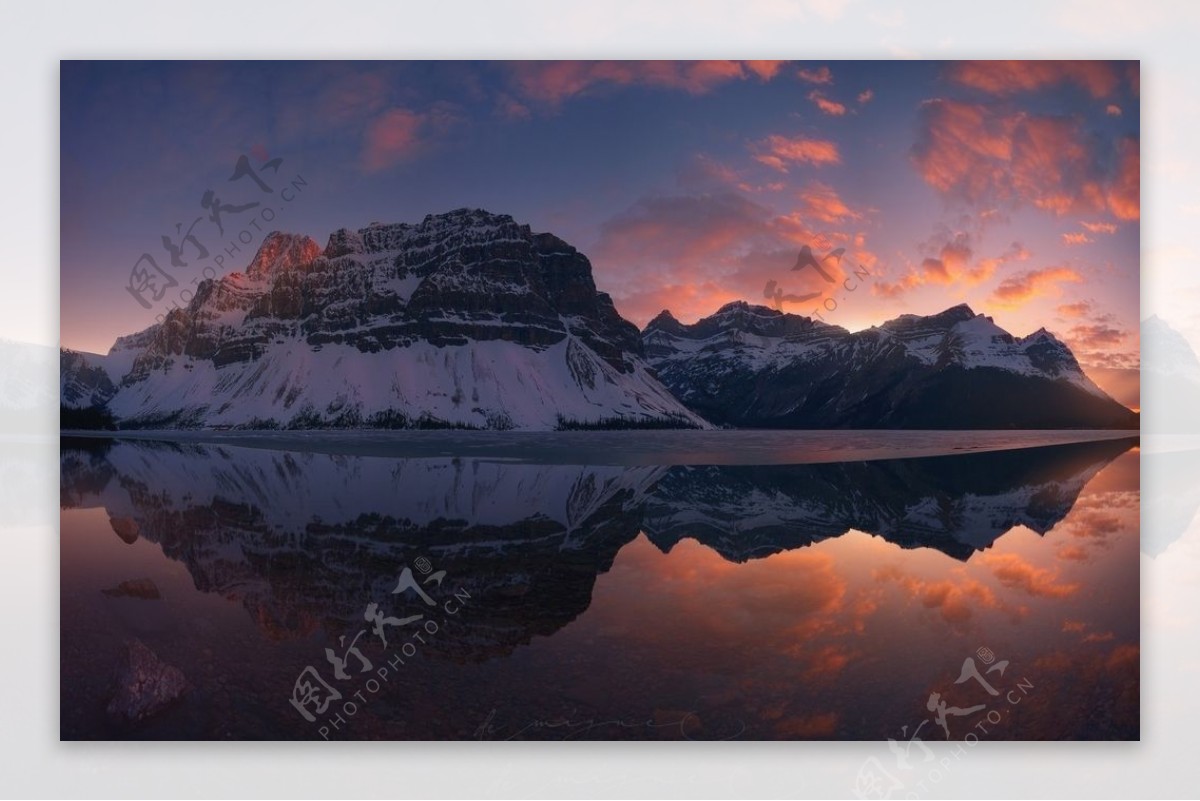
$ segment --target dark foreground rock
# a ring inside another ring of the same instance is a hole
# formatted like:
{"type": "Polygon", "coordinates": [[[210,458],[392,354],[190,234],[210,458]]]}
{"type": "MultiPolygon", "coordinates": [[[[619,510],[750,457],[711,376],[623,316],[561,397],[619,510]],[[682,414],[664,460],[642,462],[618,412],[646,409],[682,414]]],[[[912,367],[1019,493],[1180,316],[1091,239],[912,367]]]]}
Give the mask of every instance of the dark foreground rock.
{"type": "Polygon", "coordinates": [[[190,684],[180,669],[164,662],[148,647],[138,639],[126,641],[126,658],[117,670],[114,679],[114,695],[106,708],[109,716],[120,723],[137,723],[161,712],[184,695],[190,688],[190,684]]]}

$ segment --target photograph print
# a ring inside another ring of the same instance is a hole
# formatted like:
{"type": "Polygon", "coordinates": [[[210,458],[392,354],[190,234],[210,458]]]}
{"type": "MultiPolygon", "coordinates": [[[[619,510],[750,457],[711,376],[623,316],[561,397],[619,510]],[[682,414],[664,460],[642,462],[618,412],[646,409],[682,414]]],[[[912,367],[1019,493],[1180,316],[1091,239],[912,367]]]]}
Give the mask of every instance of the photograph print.
{"type": "Polygon", "coordinates": [[[60,736],[61,740],[878,740],[858,777],[862,797],[884,797],[932,758],[930,742],[1140,739],[1139,372],[1140,97],[1138,61],[743,61],[62,61],[60,72],[60,736]]]}

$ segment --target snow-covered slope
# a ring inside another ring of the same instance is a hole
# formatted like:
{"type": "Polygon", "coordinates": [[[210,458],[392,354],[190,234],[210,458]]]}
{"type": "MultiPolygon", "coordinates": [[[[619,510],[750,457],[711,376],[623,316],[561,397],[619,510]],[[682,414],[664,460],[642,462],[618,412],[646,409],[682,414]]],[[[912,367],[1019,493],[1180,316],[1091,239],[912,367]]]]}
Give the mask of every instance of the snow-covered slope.
{"type": "Polygon", "coordinates": [[[161,324],[119,341],[104,359],[63,354],[63,404],[103,404],[124,425],[164,427],[361,427],[453,426],[539,430],[594,425],[705,427],[705,421],[681,405],[645,367],[637,328],[620,317],[606,294],[596,291],[588,259],[562,240],[484,211],[462,210],[428,217],[418,225],[394,224],[334,232],[323,250],[308,237],[274,233],[269,235],[246,270],[201,284],[187,309],[173,310],[161,324]],[[110,393],[102,384],[105,374],[115,386],[110,393]]]}
{"type": "Polygon", "coordinates": [[[1068,347],[1044,329],[1020,339],[963,304],[929,316],[906,315],[858,333],[806,318],[736,301],[692,325],[683,325],[664,310],[642,333],[646,356],[666,385],[687,405],[713,422],[755,426],[881,428],[1015,428],[1136,427],[1136,416],[1110,398],[1085,375],[1068,347]]]}

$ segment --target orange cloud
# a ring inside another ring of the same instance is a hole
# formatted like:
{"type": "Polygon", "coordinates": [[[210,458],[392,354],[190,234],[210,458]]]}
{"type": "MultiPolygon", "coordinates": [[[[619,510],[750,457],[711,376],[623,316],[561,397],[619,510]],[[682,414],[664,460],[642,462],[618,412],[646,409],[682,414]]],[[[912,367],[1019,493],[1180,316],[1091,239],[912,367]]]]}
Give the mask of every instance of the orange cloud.
{"type": "Polygon", "coordinates": [[[1104,233],[1111,234],[1115,233],[1117,229],[1117,225],[1112,223],[1096,222],[1081,222],[1083,228],[1092,233],[1104,233]]]}
{"type": "Polygon", "coordinates": [[[1079,325],[1072,328],[1067,336],[1068,344],[1076,351],[1082,350],[1087,351],[1114,347],[1122,343],[1126,337],[1126,332],[1105,324],[1094,324],[1092,325],[1079,325]]]}
{"type": "Polygon", "coordinates": [[[1084,279],[1079,273],[1069,267],[1050,267],[1041,269],[1026,271],[1007,278],[996,288],[991,297],[991,301],[997,305],[1010,308],[1016,307],[1038,297],[1057,293],[1058,284],[1064,282],[1080,282],[1084,279]]]}
{"type": "Polygon", "coordinates": [[[1086,549],[1080,546],[1070,545],[1063,545],[1057,551],[1057,556],[1062,559],[1081,562],[1087,561],[1088,553],[1086,549]]]}
{"type": "Polygon", "coordinates": [[[893,564],[874,570],[875,581],[893,581],[908,593],[910,597],[928,609],[937,609],[946,622],[960,626],[972,619],[974,608],[999,608],[999,603],[992,590],[982,583],[973,579],[960,579],[924,580],[904,573],[893,564]]]}
{"type": "Polygon", "coordinates": [[[803,81],[810,83],[822,85],[827,85],[833,83],[833,74],[827,66],[823,66],[815,70],[803,69],[798,71],[797,75],[803,81]]]}
{"type": "Polygon", "coordinates": [[[1058,313],[1066,317],[1078,318],[1087,316],[1091,312],[1092,306],[1090,302],[1085,301],[1075,302],[1075,303],[1060,305],[1057,308],[1058,313]]]}
{"type": "MultiPolygon", "coordinates": [[[[859,213],[843,203],[832,188],[815,183],[802,192],[800,208],[783,214],[728,189],[676,195],[646,197],[602,225],[600,238],[589,254],[605,282],[601,288],[611,293],[622,315],[641,326],[665,307],[687,322],[708,315],[730,300],[745,300],[770,305],[764,286],[773,279],[788,293],[799,294],[830,291],[831,286],[813,271],[791,272],[801,246],[808,245],[818,254],[840,246],[847,250],[840,263],[828,262],[825,266],[837,283],[854,265],[872,269],[876,259],[861,233],[840,229],[840,224],[852,222],[859,213]]],[[[709,188],[719,179],[705,173],[709,188]]]]}
{"type": "Polygon", "coordinates": [[[872,293],[887,298],[898,297],[908,291],[924,285],[941,285],[960,284],[966,286],[975,286],[991,278],[1000,267],[1010,262],[1028,260],[1030,253],[1019,243],[1015,242],[1003,253],[998,256],[973,262],[973,250],[970,237],[965,231],[958,231],[944,237],[940,243],[932,246],[936,249],[923,259],[918,266],[912,267],[896,282],[878,281],[872,286],[872,293]]]}
{"type": "Polygon", "coordinates": [[[1108,189],[1107,199],[1109,208],[1118,219],[1125,220],[1140,219],[1140,152],[1138,140],[1130,138],[1124,138],[1119,145],[1117,176],[1108,189]]]}
{"type": "Polygon", "coordinates": [[[742,62],[749,71],[753,73],[761,80],[766,81],[773,79],[787,62],[779,60],[768,61],[764,60],[750,60],[742,62]]]}
{"type": "Polygon", "coordinates": [[[788,167],[797,164],[811,164],[815,166],[840,163],[840,155],[836,144],[832,141],[806,138],[801,136],[791,137],[773,135],[756,144],[754,159],[780,172],[788,172],[788,167]]]}
{"type": "Polygon", "coordinates": [[[1111,155],[1098,150],[1097,140],[1085,130],[1080,119],[1038,116],[981,105],[938,99],[922,103],[919,121],[919,135],[912,151],[912,161],[926,182],[943,194],[992,207],[1002,204],[1028,203],[1057,215],[1109,211],[1121,220],[1138,218],[1140,165],[1137,139],[1124,139],[1111,145],[1111,155]]]}
{"type": "Polygon", "coordinates": [[[874,96],[874,92],[870,89],[866,89],[857,96],[857,100],[859,104],[866,104],[872,100],[874,96]]]}
{"type": "Polygon", "coordinates": [[[1089,237],[1084,233],[1078,232],[1068,232],[1061,235],[1063,241],[1065,245],[1072,246],[1092,243],[1094,240],[1089,237]]]}
{"type": "Polygon", "coordinates": [[[847,220],[857,220],[863,217],[860,213],[848,207],[831,186],[817,182],[813,182],[800,192],[799,197],[802,203],[801,214],[812,219],[827,223],[835,223],[847,220]]]}
{"type": "Polygon", "coordinates": [[[992,569],[994,575],[1006,587],[1023,591],[1032,596],[1042,597],[1063,598],[1075,593],[1079,588],[1079,584],[1059,584],[1057,575],[1048,570],[1032,565],[1015,553],[990,553],[981,555],[981,560],[992,569]]]}
{"type": "Polygon", "coordinates": [[[692,94],[702,94],[722,84],[752,77],[765,81],[775,77],[785,62],[771,61],[535,61],[531,62],[512,62],[510,66],[516,88],[526,98],[551,105],[555,105],[600,86],[623,86],[640,85],[685,91],[692,94]]]}
{"type": "Polygon", "coordinates": [[[835,116],[844,116],[847,110],[844,104],[825,98],[822,93],[817,90],[814,90],[808,94],[808,99],[814,103],[820,111],[828,115],[835,116]]]}
{"type": "Polygon", "coordinates": [[[1123,112],[1120,106],[1114,104],[1110,104],[1106,106],[1106,114],[1110,116],[1121,116],[1123,112]]]}
{"type": "Polygon", "coordinates": [[[947,70],[947,77],[958,84],[997,95],[1006,95],[1037,90],[1065,83],[1074,83],[1096,98],[1108,97],[1119,87],[1119,75],[1115,65],[1107,62],[1089,61],[997,61],[965,61],[952,63],[947,70]]]}

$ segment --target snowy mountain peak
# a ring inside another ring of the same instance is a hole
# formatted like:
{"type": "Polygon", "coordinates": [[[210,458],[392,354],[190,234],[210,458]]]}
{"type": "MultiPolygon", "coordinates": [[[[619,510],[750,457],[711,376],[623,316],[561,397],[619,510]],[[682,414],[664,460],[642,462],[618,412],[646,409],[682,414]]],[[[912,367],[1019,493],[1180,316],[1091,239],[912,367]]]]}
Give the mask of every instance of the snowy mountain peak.
{"type": "Polygon", "coordinates": [[[810,319],[740,302],[724,305],[717,313],[690,326],[651,325],[642,333],[646,356],[666,385],[692,409],[712,422],[743,426],[886,428],[1137,427],[1137,416],[1107,396],[1086,376],[1068,347],[1044,330],[1020,340],[964,303],[929,316],[909,314],[857,333],[810,319]]]}
{"type": "Polygon", "coordinates": [[[891,331],[903,331],[918,328],[930,330],[946,330],[957,324],[982,316],[975,313],[967,304],[963,303],[946,309],[941,312],[930,315],[904,314],[883,323],[878,328],[891,331]]]}
{"type": "Polygon", "coordinates": [[[161,324],[121,340],[105,362],[65,359],[62,395],[85,404],[108,393],[97,367],[117,386],[106,407],[124,425],[148,427],[444,427],[549,429],[596,426],[705,427],[706,422],[677,402],[646,366],[637,328],[619,316],[609,296],[596,290],[588,259],[555,235],[536,234],[510,217],[475,209],[460,209],[416,223],[374,224],[356,231],[335,230],[323,251],[308,237],[273,232],[244,272],[202,282],[187,308],[172,310],[161,324]]]}
{"type": "Polygon", "coordinates": [[[659,331],[674,335],[678,334],[683,328],[683,324],[668,310],[664,309],[649,322],[646,327],[645,331],[659,331]]]}
{"type": "Polygon", "coordinates": [[[311,264],[321,253],[321,249],[317,242],[307,236],[276,231],[267,235],[245,271],[248,277],[260,279],[311,264]]]}

